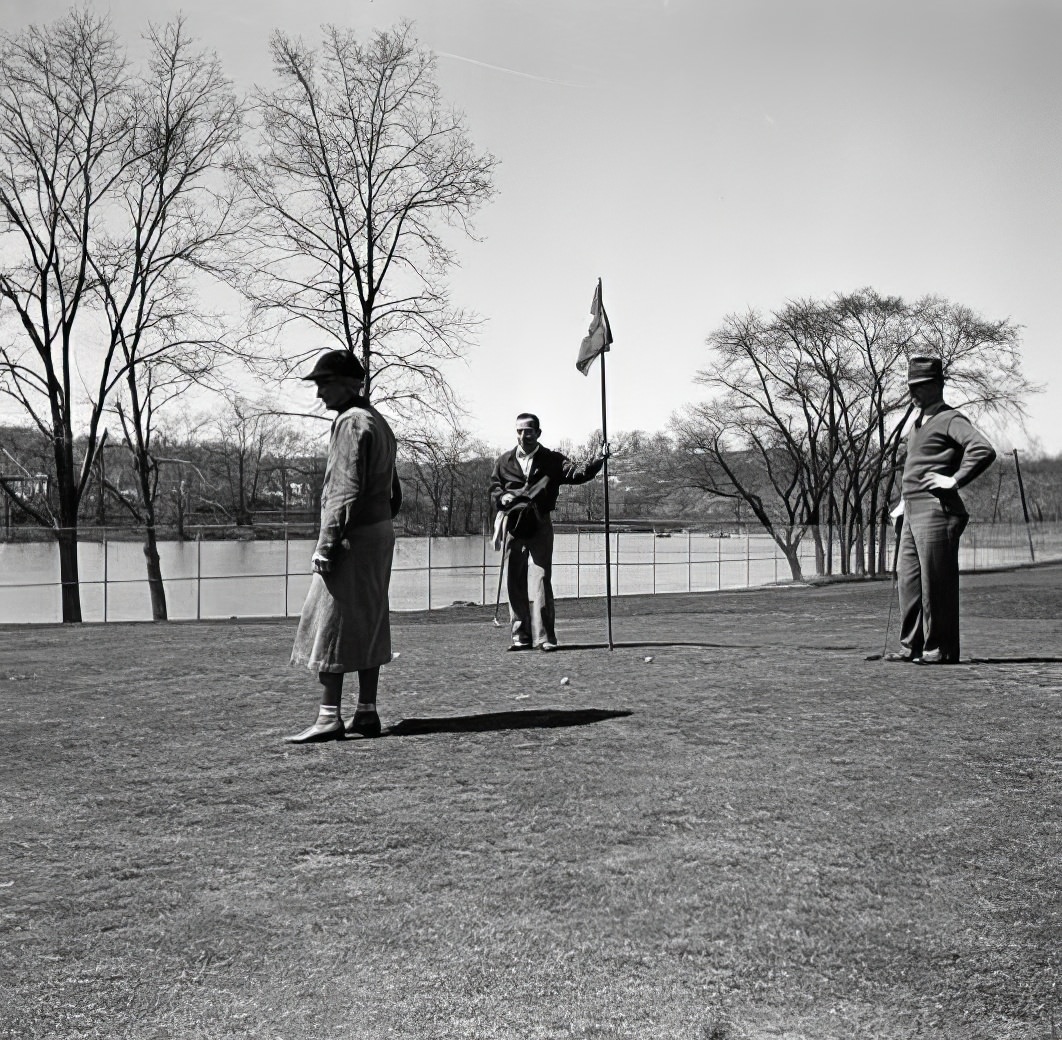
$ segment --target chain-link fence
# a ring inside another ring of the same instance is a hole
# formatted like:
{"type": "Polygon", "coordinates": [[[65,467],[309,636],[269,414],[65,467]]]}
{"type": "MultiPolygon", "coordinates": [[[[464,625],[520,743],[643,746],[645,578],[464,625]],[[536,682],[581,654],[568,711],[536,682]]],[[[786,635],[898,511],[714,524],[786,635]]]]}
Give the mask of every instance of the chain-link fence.
{"type": "MultiPolygon", "coordinates": [[[[253,539],[220,537],[233,530],[203,529],[195,540],[158,542],[168,615],[172,619],[196,619],[287,616],[298,613],[309,585],[313,540],[276,527],[253,539]]],[[[774,539],[754,527],[637,530],[618,524],[609,537],[613,595],[703,592],[760,586],[793,580],[790,564],[774,539]]],[[[502,557],[487,537],[451,538],[400,538],[396,545],[390,595],[392,610],[403,611],[443,608],[457,603],[494,605],[502,557]]],[[[144,555],[135,530],[86,528],[79,529],[79,584],[85,621],[150,620],[151,609],[144,555]]],[[[0,623],[45,623],[61,621],[59,555],[52,532],[40,531],[38,541],[24,540],[0,543],[0,623]]],[[[966,572],[1062,559],[1062,523],[992,524],[973,522],[963,537],[959,565],[966,572]]],[[[555,534],[553,585],[558,598],[603,596],[605,592],[603,531],[564,527],[555,534]]],[[[804,580],[816,577],[815,538],[809,529],[801,539],[798,555],[804,580]]],[[[835,571],[840,569],[841,547],[835,542],[829,555],[835,571]]],[[[891,566],[891,531],[886,551],[891,566]]]]}

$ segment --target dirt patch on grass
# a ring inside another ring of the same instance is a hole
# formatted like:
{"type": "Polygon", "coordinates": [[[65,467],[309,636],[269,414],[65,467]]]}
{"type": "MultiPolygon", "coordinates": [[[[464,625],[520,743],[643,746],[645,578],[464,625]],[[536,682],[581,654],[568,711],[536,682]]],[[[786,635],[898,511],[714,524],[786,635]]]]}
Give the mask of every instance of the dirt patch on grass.
{"type": "MultiPolygon", "coordinates": [[[[392,737],[295,749],[280,742],[312,717],[317,691],[309,674],[286,666],[294,621],[0,630],[0,768],[3,772],[0,961],[0,1036],[24,1038],[477,1038],[644,1037],[713,1040],[935,1036],[1003,1040],[1051,1035],[1060,943],[1062,623],[1038,607],[1058,595],[1062,569],[1050,568],[964,579],[964,650],[976,663],[934,670],[864,660],[881,647],[891,591],[886,582],[616,601],[616,649],[511,655],[484,607],[395,619],[396,662],[384,671],[380,709],[392,737]]],[[[561,639],[585,647],[604,641],[601,601],[561,602],[561,639]]]]}

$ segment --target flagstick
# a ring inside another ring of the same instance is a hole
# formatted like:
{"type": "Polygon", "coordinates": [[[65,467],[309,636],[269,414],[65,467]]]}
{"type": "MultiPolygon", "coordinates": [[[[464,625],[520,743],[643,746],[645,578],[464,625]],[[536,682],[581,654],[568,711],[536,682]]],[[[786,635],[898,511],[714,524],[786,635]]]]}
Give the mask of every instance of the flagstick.
{"type": "Polygon", "coordinates": [[[1031,556],[1031,560],[1035,563],[1035,552],[1033,542],[1024,486],[1018,460],[1018,450],[1014,449],[1012,452],[1014,458],[1018,483],[1031,556]]]}
{"type": "MultiPolygon", "coordinates": [[[[608,637],[608,650],[614,650],[612,623],[611,583],[610,528],[608,455],[606,455],[603,470],[603,478],[604,484],[603,493],[604,515],[606,584],[606,602],[608,637]]],[[[606,351],[600,353],[602,414],[602,429],[603,443],[608,445],[605,363],[606,351]]]]}

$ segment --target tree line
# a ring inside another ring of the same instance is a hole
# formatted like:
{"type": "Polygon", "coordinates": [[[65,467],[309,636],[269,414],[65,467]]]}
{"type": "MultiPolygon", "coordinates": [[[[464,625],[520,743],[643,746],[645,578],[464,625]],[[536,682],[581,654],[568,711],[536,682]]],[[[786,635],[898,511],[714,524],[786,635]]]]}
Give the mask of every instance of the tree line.
{"type": "MultiPolygon", "coordinates": [[[[284,531],[309,537],[317,527],[325,462],[323,438],[235,397],[216,415],[191,423],[182,434],[160,433],[151,489],[158,534],[163,538],[281,537],[284,531]]],[[[764,529],[781,537],[811,537],[830,542],[829,517],[791,529],[779,522],[767,528],[741,494],[719,492],[699,475],[706,461],[682,443],[688,412],[681,412],[667,432],[621,432],[613,436],[610,485],[611,514],[618,523],[635,522],[658,529],[709,525],[722,530],[764,529]]],[[[458,429],[439,439],[403,440],[398,463],[406,499],[396,525],[402,535],[448,537],[484,534],[494,521],[487,488],[495,458],[502,452],[458,429]]],[[[1021,486],[1013,453],[1003,452],[985,476],[962,493],[975,520],[991,523],[1024,523],[1021,490],[1032,522],[1062,522],[1062,457],[1024,457],[1020,462],[1021,486]]],[[[145,519],[138,507],[137,470],[128,450],[118,445],[98,452],[79,514],[79,526],[99,538],[99,529],[142,531],[145,519]]],[[[40,538],[39,515],[54,509],[54,494],[47,471],[49,442],[37,432],[23,427],[0,427],[0,456],[24,459],[30,467],[14,480],[35,512],[22,511],[9,497],[5,502],[0,538],[40,538]]],[[[873,572],[879,569],[867,553],[869,530],[859,540],[849,515],[834,519],[835,556],[825,544],[819,574],[873,572]]],[[[561,489],[554,520],[561,524],[601,526],[604,507],[601,481],[561,489]]],[[[723,458],[723,466],[750,481],[755,473],[754,458],[738,450],[723,458]]],[[[563,441],[557,446],[575,459],[593,458],[601,445],[599,431],[580,446],[563,441]]],[[[759,472],[760,484],[770,484],[765,465],[759,472]]],[[[840,483],[829,493],[840,499],[844,485],[840,483]]]]}

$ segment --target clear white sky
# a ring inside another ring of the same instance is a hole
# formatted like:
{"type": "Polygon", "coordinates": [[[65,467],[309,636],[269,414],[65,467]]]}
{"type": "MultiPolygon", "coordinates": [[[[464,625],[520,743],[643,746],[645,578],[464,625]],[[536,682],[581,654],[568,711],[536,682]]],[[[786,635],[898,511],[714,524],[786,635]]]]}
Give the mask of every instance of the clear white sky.
{"type": "MultiPolygon", "coordinates": [[[[285,0],[97,0],[128,39],[181,9],[195,35],[218,52],[239,87],[270,80],[267,38],[276,27],[316,40],[322,22],[367,29],[413,18],[422,44],[438,52],[441,91],[466,114],[473,140],[499,157],[498,197],[477,222],[485,241],[460,246],[463,267],[451,280],[455,298],[487,319],[480,344],[451,378],[469,409],[471,430],[496,446],[509,444],[517,411],[539,412],[547,443],[582,439],[600,423],[598,369],[587,380],[573,368],[596,279],[601,276],[616,342],[608,361],[610,430],[663,429],[672,410],[699,395],[693,375],[709,363],[703,340],[728,312],[868,286],[910,299],[932,292],[1023,326],[1027,375],[1047,388],[1030,402],[1030,431],[1048,453],[1062,453],[1062,354],[1056,329],[1062,253],[1062,3],[1056,0],[285,0]]],[[[0,26],[7,30],[56,17],[68,7],[64,0],[2,0],[0,26]]],[[[1029,446],[1016,431],[1012,446],[1029,446]]]]}

